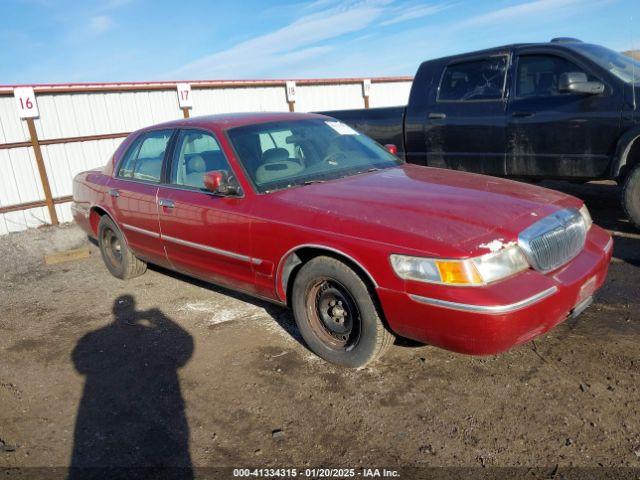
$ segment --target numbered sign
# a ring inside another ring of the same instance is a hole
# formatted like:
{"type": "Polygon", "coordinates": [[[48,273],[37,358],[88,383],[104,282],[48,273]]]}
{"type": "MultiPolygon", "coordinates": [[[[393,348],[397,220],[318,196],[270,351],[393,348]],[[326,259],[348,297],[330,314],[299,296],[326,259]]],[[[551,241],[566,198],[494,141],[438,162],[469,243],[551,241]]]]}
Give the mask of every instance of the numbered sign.
{"type": "Polygon", "coordinates": [[[296,85],[295,81],[287,81],[286,84],[286,93],[287,101],[290,102],[295,102],[296,100],[296,85]]]}
{"type": "Polygon", "coordinates": [[[191,88],[190,84],[186,83],[177,83],[177,92],[179,104],[179,108],[192,108],[193,104],[191,88]]]}
{"type": "Polygon", "coordinates": [[[39,113],[34,91],[32,87],[16,87],[14,90],[14,96],[19,114],[21,118],[35,118],[39,116],[39,113]]]}
{"type": "Polygon", "coordinates": [[[368,97],[370,96],[371,86],[371,81],[370,79],[367,79],[363,80],[363,97],[368,97]]]}

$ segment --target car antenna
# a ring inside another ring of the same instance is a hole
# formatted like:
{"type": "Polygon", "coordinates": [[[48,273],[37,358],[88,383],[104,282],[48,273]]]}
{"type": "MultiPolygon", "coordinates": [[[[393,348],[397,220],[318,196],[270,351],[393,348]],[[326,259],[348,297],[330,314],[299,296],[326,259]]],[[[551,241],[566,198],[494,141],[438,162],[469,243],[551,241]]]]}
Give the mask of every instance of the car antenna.
{"type": "Polygon", "coordinates": [[[633,33],[633,15],[630,18],[630,35],[631,49],[632,71],[632,100],[634,112],[637,108],[636,99],[636,80],[635,63],[636,65],[635,56],[635,49],[633,33]]]}

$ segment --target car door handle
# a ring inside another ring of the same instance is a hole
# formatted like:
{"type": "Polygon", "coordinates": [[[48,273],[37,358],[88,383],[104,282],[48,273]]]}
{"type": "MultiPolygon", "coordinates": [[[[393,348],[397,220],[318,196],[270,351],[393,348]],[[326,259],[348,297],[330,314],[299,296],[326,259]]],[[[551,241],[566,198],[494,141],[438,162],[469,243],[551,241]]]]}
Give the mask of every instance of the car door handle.
{"type": "Polygon", "coordinates": [[[536,114],[533,112],[527,112],[521,111],[517,111],[512,113],[512,117],[523,118],[532,117],[536,114]]]}
{"type": "Polygon", "coordinates": [[[113,189],[109,190],[109,196],[116,198],[114,197],[119,197],[120,195],[119,191],[117,189],[113,189]]]}
{"type": "Polygon", "coordinates": [[[444,113],[429,113],[428,118],[431,119],[444,119],[446,118],[446,114],[444,113]]]}
{"type": "Polygon", "coordinates": [[[158,204],[163,207],[169,208],[173,208],[175,207],[175,203],[171,200],[165,199],[159,199],[158,204]]]}

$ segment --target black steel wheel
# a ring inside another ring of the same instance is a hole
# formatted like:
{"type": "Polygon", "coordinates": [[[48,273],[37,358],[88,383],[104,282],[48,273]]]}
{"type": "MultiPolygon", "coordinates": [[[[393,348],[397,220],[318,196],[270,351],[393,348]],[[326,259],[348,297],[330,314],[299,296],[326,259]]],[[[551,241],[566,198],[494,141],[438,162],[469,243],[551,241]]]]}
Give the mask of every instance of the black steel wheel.
{"type": "Polygon", "coordinates": [[[350,367],[361,367],[381,356],[393,342],[394,337],[385,326],[375,298],[375,292],[369,288],[365,280],[350,267],[336,258],[321,256],[312,259],[302,266],[295,276],[292,292],[292,305],[295,319],[302,336],[309,347],[314,353],[328,361],[350,367]]]}
{"type": "Polygon", "coordinates": [[[128,246],[122,233],[113,221],[105,214],[100,220],[98,227],[98,241],[102,257],[105,265],[111,274],[120,279],[129,279],[143,274],[146,270],[147,264],[135,256],[128,246]]]}
{"type": "Polygon", "coordinates": [[[338,350],[348,348],[356,344],[359,337],[361,319],[357,304],[347,289],[336,280],[328,278],[320,278],[309,286],[309,290],[306,295],[307,308],[310,326],[318,336],[322,337],[327,345],[331,345],[338,350]]]}

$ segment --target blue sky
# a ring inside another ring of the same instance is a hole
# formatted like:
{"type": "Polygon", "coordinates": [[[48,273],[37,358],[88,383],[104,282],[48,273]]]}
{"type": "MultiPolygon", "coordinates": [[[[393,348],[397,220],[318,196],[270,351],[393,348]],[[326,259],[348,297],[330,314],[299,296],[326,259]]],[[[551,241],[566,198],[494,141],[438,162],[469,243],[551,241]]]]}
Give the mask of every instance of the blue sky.
{"type": "Polygon", "coordinates": [[[413,0],[298,0],[254,1],[86,0],[0,0],[0,84],[194,79],[304,78],[397,75],[412,75],[420,62],[425,59],[514,42],[546,41],[555,36],[572,36],[620,50],[630,50],[634,30],[636,50],[640,47],[640,0],[493,0],[436,0],[425,2],[413,0]]]}

